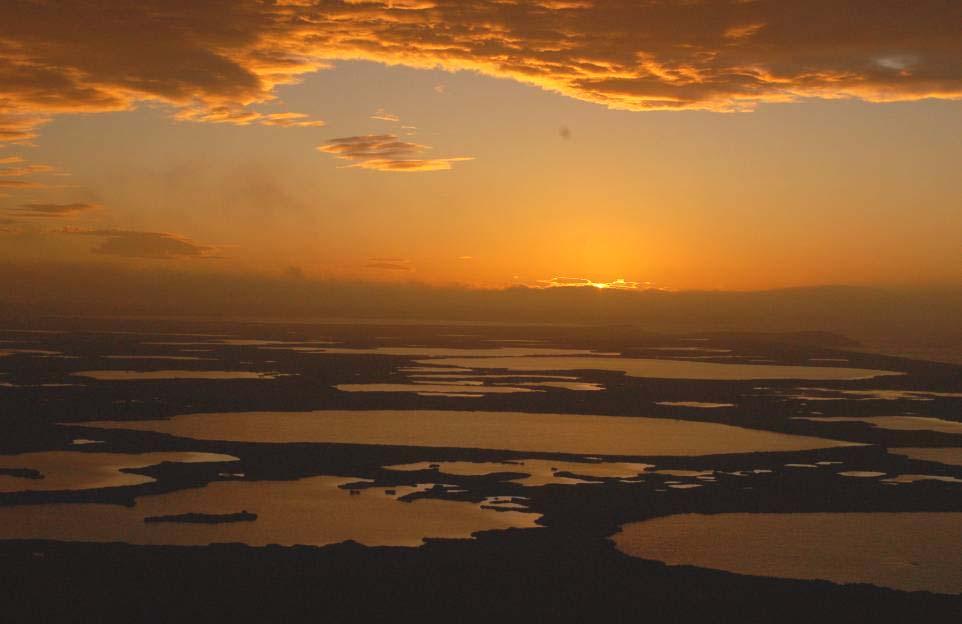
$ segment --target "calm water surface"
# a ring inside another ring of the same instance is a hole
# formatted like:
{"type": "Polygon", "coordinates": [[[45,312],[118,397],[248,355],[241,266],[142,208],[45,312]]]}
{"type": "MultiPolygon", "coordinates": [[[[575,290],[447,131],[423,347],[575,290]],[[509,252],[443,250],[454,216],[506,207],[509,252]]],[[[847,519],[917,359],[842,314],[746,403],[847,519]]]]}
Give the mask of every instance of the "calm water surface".
{"type": "Polygon", "coordinates": [[[295,443],[300,442],[417,446],[568,453],[589,455],[673,456],[776,451],[793,451],[859,445],[854,443],[750,429],[719,424],[654,418],[511,412],[413,410],[409,411],[375,410],[320,410],[308,412],[243,412],[181,415],[167,420],[90,422],[83,425],[96,428],[153,431],[194,439],[251,442],[295,443]]]}
{"type": "MultiPolygon", "coordinates": [[[[43,476],[37,479],[0,475],[0,492],[47,491],[76,490],[139,485],[155,481],[151,477],[121,471],[157,465],[165,462],[180,463],[206,463],[239,461],[236,457],[221,454],[186,452],[161,452],[137,454],[66,451],[54,451],[0,456],[0,468],[35,470],[43,476]]],[[[91,440],[83,440],[88,443],[97,443],[91,440]]]]}
{"type": "Polygon", "coordinates": [[[195,545],[238,542],[254,546],[273,544],[322,546],[351,539],[370,546],[419,546],[425,537],[446,538],[469,538],[473,532],[511,528],[534,528],[539,515],[511,509],[503,510],[494,505],[444,500],[426,499],[404,502],[397,499],[418,488],[393,488],[393,495],[381,488],[368,488],[355,495],[340,486],[359,480],[323,476],[291,481],[223,481],[211,483],[204,487],[138,498],[134,507],[102,504],[59,504],[0,507],[0,539],[46,539],[103,542],[119,541],[134,544],[195,545]],[[256,521],[207,524],[170,522],[146,523],[144,518],[192,513],[220,515],[242,512],[257,514],[256,521]]]}
{"type": "Polygon", "coordinates": [[[908,591],[923,590],[951,594],[962,594],[962,513],[825,513],[769,514],[736,513],[711,515],[682,514],[627,525],[612,538],[619,550],[637,557],[662,561],[671,565],[691,565],[750,575],[803,579],[821,579],[842,583],[865,583],[908,591]]]}
{"type": "Polygon", "coordinates": [[[417,363],[488,369],[503,369],[515,371],[554,371],[599,370],[622,372],[631,377],[671,379],[716,380],[763,380],[786,379],[817,380],[857,380],[889,375],[903,375],[899,372],[839,367],[797,366],[719,363],[684,360],[586,356],[582,357],[519,357],[459,358],[455,357],[421,361],[417,363]]]}

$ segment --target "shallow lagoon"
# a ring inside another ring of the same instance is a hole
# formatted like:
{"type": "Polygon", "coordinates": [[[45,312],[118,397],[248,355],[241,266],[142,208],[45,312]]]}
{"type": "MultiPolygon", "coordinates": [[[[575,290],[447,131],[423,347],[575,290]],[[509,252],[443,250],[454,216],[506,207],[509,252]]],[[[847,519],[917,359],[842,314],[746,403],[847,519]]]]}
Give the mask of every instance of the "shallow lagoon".
{"type": "Polygon", "coordinates": [[[731,403],[701,402],[700,401],[662,401],[654,403],[657,405],[672,407],[684,407],[709,409],[735,407],[735,405],[731,403]]]}
{"type": "Polygon", "coordinates": [[[216,358],[193,356],[161,355],[127,355],[118,354],[114,355],[108,355],[102,356],[106,359],[115,360],[144,360],[149,361],[153,360],[164,361],[216,361],[216,358]]]}
{"type": "Polygon", "coordinates": [[[901,447],[899,448],[890,448],[889,452],[893,454],[907,457],[911,459],[941,463],[947,465],[958,466],[962,466],[962,447],[930,448],[917,448],[901,447]]]}
{"type": "Polygon", "coordinates": [[[879,389],[865,390],[839,389],[808,387],[801,387],[796,389],[799,393],[781,395],[788,399],[808,401],[830,401],[855,400],[870,401],[874,400],[895,401],[903,400],[912,401],[930,401],[937,398],[962,398],[962,393],[918,390],[893,390],[879,389]]]}
{"type": "Polygon", "coordinates": [[[822,579],[840,583],[866,583],[908,591],[922,590],[952,594],[962,593],[962,540],[960,536],[962,513],[874,513],[806,513],[790,514],[736,513],[711,515],[689,514],[670,516],[626,525],[613,539],[619,550],[633,556],[661,561],[673,565],[691,565],[743,574],[800,579],[822,579]]]}
{"type": "Polygon", "coordinates": [[[176,370],[143,371],[123,370],[102,370],[100,371],[85,371],[74,373],[72,375],[103,381],[136,381],[159,380],[266,380],[275,379],[284,375],[279,373],[248,371],[176,370]]]}
{"type": "Polygon", "coordinates": [[[523,459],[510,462],[482,462],[452,461],[435,463],[428,461],[401,465],[385,466],[386,469],[396,471],[415,471],[434,470],[443,475],[472,476],[481,476],[502,473],[519,473],[525,475],[510,481],[530,487],[555,484],[572,485],[591,483],[599,483],[599,481],[580,479],[576,477],[613,478],[625,479],[638,476],[654,466],[640,463],[585,462],[533,459],[523,459]],[[560,476],[560,473],[569,473],[575,476],[560,476]]]}
{"type": "Polygon", "coordinates": [[[211,483],[204,487],[139,498],[133,507],[103,504],[71,504],[25,505],[0,508],[0,539],[47,539],[102,542],[120,541],[133,544],[193,545],[237,542],[255,546],[272,544],[320,546],[350,540],[373,546],[419,546],[425,538],[467,538],[477,531],[512,528],[534,528],[539,515],[483,504],[446,500],[426,499],[404,502],[396,499],[419,488],[393,488],[394,495],[381,488],[369,488],[354,494],[340,486],[359,481],[343,477],[320,476],[293,481],[224,481],[211,483]],[[146,523],[144,518],[192,513],[217,515],[234,514],[243,511],[258,515],[255,521],[205,524],[172,522],[146,523]]]}
{"type": "Polygon", "coordinates": [[[418,361],[419,364],[464,367],[479,369],[504,369],[514,371],[556,371],[599,370],[621,372],[632,377],[670,379],[715,380],[763,380],[786,379],[817,380],[857,380],[889,375],[899,375],[904,374],[899,372],[839,367],[798,366],[720,363],[684,360],[590,356],[580,357],[563,356],[555,357],[540,357],[519,356],[515,357],[480,357],[444,358],[418,361]]]}
{"type": "Polygon", "coordinates": [[[859,445],[854,443],[750,429],[719,424],[655,418],[509,412],[410,410],[320,410],[305,412],[242,412],[180,415],[167,420],[90,422],[81,425],[94,428],[151,431],[197,439],[242,442],[296,443],[301,442],[464,448],[601,455],[644,456],[676,456],[805,450],[859,445]]]}
{"type": "Polygon", "coordinates": [[[311,353],[342,355],[370,355],[412,357],[514,357],[537,356],[611,355],[584,349],[571,349],[540,347],[508,347],[474,348],[413,346],[409,347],[386,347],[356,348],[338,347],[309,349],[301,349],[311,353]]]}
{"type": "MultiPolygon", "coordinates": [[[[186,452],[160,452],[137,454],[66,451],[53,451],[0,456],[0,468],[33,470],[40,474],[42,478],[28,478],[0,475],[0,492],[53,491],[77,490],[140,485],[155,481],[151,477],[122,471],[157,465],[165,462],[182,463],[238,462],[236,457],[221,454],[186,452]]],[[[96,441],[83,440],[88,443],[96,441]]]]}
{"type": "Polygon", "coordinates": [[[432,383],[395,384],[385,383],[357,384],[338,384],[334,388],[346,392],[411,392],[421,394],[460,395],[467,394],[476,395],[522,393],[536,391],[528,388],[504,386],[486,386],[478,384],[461,384],[453,382],[438,382],[432,383]]]}
{"type": "Polygon", "coordinates": [[[962,434],[962,422],[950,421],[931,417],[909,416],[842,417],[828,417],[807,416],[803,417],[794,417],[795,420],[802,420],[826,423],[846,423],[859,422],[883,429],[897,431],[929,431],[954,434],[962,434]]]}

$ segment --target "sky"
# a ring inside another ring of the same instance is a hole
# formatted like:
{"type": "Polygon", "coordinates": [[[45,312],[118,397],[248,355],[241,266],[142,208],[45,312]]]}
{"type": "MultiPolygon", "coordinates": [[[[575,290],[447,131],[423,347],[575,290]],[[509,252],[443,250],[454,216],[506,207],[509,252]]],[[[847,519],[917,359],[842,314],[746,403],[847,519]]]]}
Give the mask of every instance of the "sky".
{"type": "Polygon", "coordinates": [[[125,2],[9,0],[0,5],[0,261],[9,267],[47,265],[368,282],[408,282],[488,288],[591,285],[616,289],[751,290],[830,284],[920,287],[962,285],[962,4],[953,1],[783,0],[540,0],[159,1],[125,2]]]}

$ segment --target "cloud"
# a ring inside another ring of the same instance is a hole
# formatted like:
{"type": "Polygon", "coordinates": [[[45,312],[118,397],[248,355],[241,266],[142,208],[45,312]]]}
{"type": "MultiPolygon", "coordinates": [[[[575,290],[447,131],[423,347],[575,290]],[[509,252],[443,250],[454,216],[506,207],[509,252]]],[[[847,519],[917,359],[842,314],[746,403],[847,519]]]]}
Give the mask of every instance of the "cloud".
{"type": "Polygon", "coordinates": [[[383,171],[406,172],[418,172],[441,171],[452,169],[452,163],[462,161],[472,160],[472,157],[458,157],[456,158],[428,159],[407,159],[403,160],[383,159],[375,159],[365,160],[349,167],[383,171]]]}
{"type": "Polygon", "coordinates": [[[747,24],[732,26],[726,29],[723,34],[723,38],[736,40],[748,38],[752,36],[765,27],[765,23],[751,23],[747,24]]]}
{"type": "Polygon", "coordinates": [[[588,9],[593,7],[593,3],[587,0],[542,0],[536,3],[540,7],[554,10],[575,9],[588,9]]]}
{"type": "Polygon", "coordinates": [[[295,127],[321,127],[326,125],[324,121],[310,118],[308,114],[291,112],[264,114],[239,106],[216,106],[214,107],[194,107],[182,109],[175,114],[175,119],[182,121],[229,124],[243,126],[254,124],[266,126],[295,127]]]}
{"type": "Polygon", "coordinates": [[[322,152],[333,155],[338,158],[355,162],[347,168],[359,168],[383,171],[416,172],[450,170],[453,163],[473,159],[469,157],[437,158],[423,158],[419,157],[424,151],[432,149],[428,146],[401,140],[395,134],[370,134],[358,136],[336,138],[316,148],[322,152]]]}
{"type": "MultiPolygon", "coordinates": [[[[433,8],[438,5],[432,0],[344,0],[345,4],[352,5],[367,5],[376,6],[379,8],[383,8],[401,10],[420,10],[433,8]]],[[[303,4],[299,0],[292,0],[303,5],[310,5],[309,0],[304,0],[303,4]]]]}
{"type": "Polygon", "coordinates": [[[260,116],[259,124],[269,126],[294,127],[321,127],[325,125],[325,122],[321,120],[311,120],[308,114],[288,112],[286,113],[277,113],[260,116]]]}
{"type": "Polygon", "coordinates": [[[401,258],[387,257],[381,258],[370,258],[367,264],[364,265],[364,268],[371,269],[397,271],[412,271],[413,269],[409,260],[401,258]]]}
{"type": "Polygon", "coordinates": [[[19,228],[15,227],[18,223],[18,222],[12,219],[4,218],[0,218],[0,233],[20,233],[21,231],[19,228]]]}
{"type": "Polygon", "coordinates": [[[41,164],[23,164],[12,167],[0,167],[0,177],[19,177],[31,175],[39,173],[46,173],[55,171],[55,168],[49,165],[41,164]]]}
{"type": "Polygon", "coordinates": [[[624,290],[642,290],[655,289],[651,282],[646,282],[628,281],[622,278],[617,279],[609,282],[596,282],[587,278],[556,277],[546,280],[538,280],[537,287],[543,288],[576,287],[591,287],[599,289],[624,290]]]}
{"type": "Polygon", "coordinates": [[[43,188],[46,186],[37,182],[18,180],[0,179],[0,188],[15,189],[19,190],[24,189],[36,189],[43,188]]]}
{"type": "MultiPolygon", "coordinates": [[[[15,143],[26,143],[37,136],[37,129],[51,120],[49,114],[32,114],[27,111],[33,110],[30,105],[10,99],[6,104],[0,104],[0,143],[10,142],[15,143]]],[[[0,102],[3,98],[4,90],[2,78],[0,78],[0,102]]],[[[0,5],[0,15],[3,11],[3,5],[0,5]]],[[[5,58],[0,52],[0,59],[5,58]]]]}
{"type": "Polygon", "coordinates": [[[400,120],[399,116],[391,113],[386,112],[384,109],[379,108],[370,118],[372,119],[390,122],[399,122],[400,120]]]}
{"type": "Polygon", "coordinates": [[[26,203],[15,207],[7,208],[8,214],[24,217],[58,218],[73,217],[90,212],[102,209],[102,206],[98,204],[81,202],[75,202],[73,203],[58,204],[52,203],[26,203]]]}
{"type": "Polygon", "coordinates": [[[328,66],[322,60],[303,51],[297,39],[305,33],[283,24],[294,17],[285,8],[251,0],[217,0],[171,3],[164,0],[147,0],[133,4],[117,0],[94,3],[14,0],[0,3],[0,140],[24,142],[36,136],[38,128],[58,114],[104,112],[130,110],[142,102],[156,102],[173,106],[179,119],[246,124],[266,116],[250,112],[249,106],[274,101],[276,86],[296,81],[299,76],[328,66]],[[149,33],[150,45],[143,44],[149,33]]]}
{"type": "Polygon", "coordinates": [[[882,3],[871,0],[753,0],[543,0],[536,2],[497,0],[352,0],[333,2],[235,0],[179,1],[160,0],[80,2],[10,0],[0,3],[0,141],[29,141],[54,114],[131,110],[143,101],[169,105],[180,119],[222,123],[271,123],[271,118],[251,108],[276,100],[276,89],[346,58],[414,67],[472,71],[518,81],[572,97],[618,109],[744,111],[766,102],[784,102],[810,98],[855,98],[876,102],[962,97],[962,37],[958,37],[962,3],[933,0],[882,3]]]}
{"type": "MultiPolygon", "coordinates": [[[[40,174],[57,172],[57,169],[49,165],[36,163],[27,163],[23,157],[16,155],[0,158],[0,189],[24,190],[44,188],[48,185],[33,181],[15,180],[9,178],[20,178],[40,174]]],[[[0,136],[0,143],[2,143],[2,136],[0,136]]]]}
{"type": "Polygon", "coordinates": [[[295,280],[302,280],[306,279],[305,273],[302,267],[298,266],[289,266],[282,273],[284,277],[295,280]]]}
{"type": "Polygon", "coordinates": [[[90,229],[66,228],[60,231],[65,234],[101,238],[100,242],[90,250],[99,254],[131,258],[171,260],[178,259],[196,259],[213,258],[217,247],[198,244],[185,237],[170,233],[112,229],[90,229]]]}

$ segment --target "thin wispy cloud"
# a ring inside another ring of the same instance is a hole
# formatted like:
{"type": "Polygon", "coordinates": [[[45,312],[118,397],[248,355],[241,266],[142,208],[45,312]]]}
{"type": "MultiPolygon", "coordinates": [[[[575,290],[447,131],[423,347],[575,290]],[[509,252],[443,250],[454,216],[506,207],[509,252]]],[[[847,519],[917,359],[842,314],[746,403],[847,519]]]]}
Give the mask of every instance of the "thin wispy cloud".
{"type": "Polygon", "coordinates": [[[26,203],[6,209],[7,214],[23,217],[56,218],[68,218],[82,215],[101,210],[103,208],[100,204],[81,202],[59,204],[55,203],[26,203]]]}
{"type": "Polygon", "coordinates": [[[387,112],[383,109],[378,109],[374,114],[370,116],[371,119],[389,122],[400,122],[400,116],[387,112]]]}
{"type": "Polygon", "coordinates": [[[765,23],[749,23],[729,27],[729,28],[724,31],[723,38],[736,40],[745,39],[757,34],[761,29],[765,27],[765,23]]]}
{"type": "Polygon", "coordinates": [[[13,155],[0,158],[0,188],[14,191],[40,189],[49,186],[34,180],[21,180],[16,178],[21,178],[44,174],[59,173],[55,167],[40,163],[29,163],[21,155],[13,155]]]}
{"type": "Polygon", "coordinates": [[[202,107],[194,107],[182,109],[175,114],[175,120],[184,121],[226,124],[242,126],[255,124],[265,126],[292,127],[321,127],[327,124],[322,120],[314,119],[305,113],[288,112],[265,114],[237,105],[230,106],[202,107]]]}
{"type": "Polygon", "coordinates": [[[37,182],[21,180],[5,179],[0,178],[0,188],[13,189],[13,190],[36,189],[44,188],[46,186],[37,182]]]}
{"type": "Polygon", "coordinates": [[[395,134],[371,134],[366,135],[336,138],[316,148],[320,151],[332,155],[339,159],[351,161],[347,168],[361,168],[381,171],[418,172],[450,170],[454,162],[473,160],[469,157],[427,158],[422,157],[423,153],[431,149],[429,146],[402,140],[395,134]]]}
{"type": "Polygon", "coordinates": [[[174,233],[113,229],[96,229],[64,228],[61,232],[68,235],[91,237],[101,239],[90,251],[98,254],[128,258],[165,260],[214,258],[218,248],[214,246],[199,244],[186,237],[174,233]]]}
{"type": "Polygon", "coordinates": [[[316,119],[311,119],[309,115],[302,113],[287,112],[262,115],[258,121],[261,125],[287,127],[321,127],[326,125],[324,121],[316,119]]]}
{"type": "Polygon", "coordinates": [[[962,37],[958,37],[962,3],[939,0],[875,3],[858,0],[813,0],[809,2],[712,0],[632,2],[461,0],[346,1],[342,3],[217,1],[170,4],[161,0],[145,0],[108,11],[109,3],[0,2],[0,141],[29,141],[54,114],[130,110],[143,101],[168,104],[180,119],[233,124],[272,123],[261,113],[252,113],[250,107],[276,100],[276,89],[329,66],[331,59],[352,59],[411,66],[476,71],[489,76],[508,78],[572,97],[618,109],[744,111],[769,102],[848,98],[877,102],[962,98],[962,37]],[[151,46],[144,46],[144,32],[151,33],[151,46]],[[97,28],[76,28],[83,23],[97,23],[97,28]]]}
{"type": "Polygon", "coordinates": [[[53,166],[42,164],[18,164],[20,165],[9,167],[0,167],[0,177],[20,177],[43,173],[49,173],[57,170],[53,166]]]}
{"type": "MultiPolygon", "coordinates": [[[[30,140],[37,137],[39,127],[49,122],[51,118],[51,113],[41,114],[31,112],[36,105],[20,101],[12,100],[6,104],[0,104],[0,143],[6,143],[29,144],[30,140]]],[[[0,76],[3,72],[4,64],[0,61],[0,76]]],[[[0,5],[0,14],[2,14],[5,5],[0,5]]],[[[0,85],[0,97],[5,90],[0,85]]],[[[3,58],[2,52],[0,58],[3,58]]]]}
{"type": "Polygon", "coordinates": [[[393,271],[412,271],[413,269],[409,260],[403,258],[385,257],[380,258],[370,258],[364,266],[367,269],[371,269],[393,271]]]}

